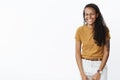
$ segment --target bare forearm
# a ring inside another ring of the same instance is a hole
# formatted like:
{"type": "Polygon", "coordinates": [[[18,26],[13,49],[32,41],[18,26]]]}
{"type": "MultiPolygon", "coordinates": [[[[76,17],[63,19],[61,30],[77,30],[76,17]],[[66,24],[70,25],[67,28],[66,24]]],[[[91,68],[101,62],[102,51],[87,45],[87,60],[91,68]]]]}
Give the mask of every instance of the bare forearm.
{"type": "Polygon", "coordinates": [[[77,64],[81,75],[85,75],[84,74],[83,70],[82,65],[81,52],[81,42],[80,41],[76,41],[76,54],[75,55],[77,64]]]}
{"type": "Polygon", "coordinates": [[[107,62],[109,55],[109,53],[105,53],[102,60],[101,64],[99,68],[99,70],[103,70],[103,69],[105,66],[107,62]]]}
{"type": "Polygon", "coordinates": [[[104,70],[103,69],[105,66],[107,62],[109,56],[110,46],[110,41],[108,41],[110,40],[106,41],[106,43],[104,47],[104,53],[103,58],[101,64],[99,68],[100,70],[104,70]]]}
{"type": "Polygon", "coordinates": [[[76,53],[76,60],[80,73],[80,74],[84,74],[82,64],[82,59],[80,53],[76,53]]]}

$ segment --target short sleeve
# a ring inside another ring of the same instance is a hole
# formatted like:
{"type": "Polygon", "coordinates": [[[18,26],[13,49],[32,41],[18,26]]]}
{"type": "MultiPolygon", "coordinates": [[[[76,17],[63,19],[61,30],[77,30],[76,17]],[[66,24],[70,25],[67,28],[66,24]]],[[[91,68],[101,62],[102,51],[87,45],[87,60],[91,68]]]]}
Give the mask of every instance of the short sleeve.
{"type": "Polygon", "coordinates": [[[75,35],[75,39],[78,41],[81,41],[80,34],[80,32],[79,27],[76,31],[75,35]]]}

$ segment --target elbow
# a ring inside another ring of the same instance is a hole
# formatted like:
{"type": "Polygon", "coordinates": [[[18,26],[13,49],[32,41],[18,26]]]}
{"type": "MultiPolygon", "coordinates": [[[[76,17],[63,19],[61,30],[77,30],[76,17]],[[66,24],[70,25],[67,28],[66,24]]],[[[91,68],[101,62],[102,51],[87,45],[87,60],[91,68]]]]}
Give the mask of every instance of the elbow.
{"type": "Polygon", "coordinates": [[[80,52],[76,52],[75,56],[77,60],[78,57],[80,60],[81,56],[81,53],[80,52]]]}
{"type": "Polygon", "coordinates": [[[109,56],[109,51],[104,51],[104,56],[109,56]]]}

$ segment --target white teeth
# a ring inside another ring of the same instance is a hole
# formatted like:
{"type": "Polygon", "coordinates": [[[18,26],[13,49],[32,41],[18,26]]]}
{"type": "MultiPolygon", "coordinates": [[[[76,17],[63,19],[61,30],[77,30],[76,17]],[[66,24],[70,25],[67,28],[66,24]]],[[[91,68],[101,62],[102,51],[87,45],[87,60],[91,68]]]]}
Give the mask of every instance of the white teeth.
{"type": "Polygon", "coordinates": [[[92,19],[87,20],[90,21],[92,21],[92,19]]]}

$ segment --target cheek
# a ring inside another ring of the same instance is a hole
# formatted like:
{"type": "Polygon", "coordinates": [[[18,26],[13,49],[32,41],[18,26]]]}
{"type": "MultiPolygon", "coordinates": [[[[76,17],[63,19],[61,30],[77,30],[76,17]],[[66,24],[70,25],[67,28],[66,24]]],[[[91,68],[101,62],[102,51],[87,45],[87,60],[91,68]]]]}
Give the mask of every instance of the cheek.
{"type": "Polygon", "coordinates": [[[94,15],[90,17],[92,17],[92,18],[96,19],[98,17],[94,15]]]}
{"type": "Polygon", "coordinates": [[[92,18],[95,19],[97,18],[93,16],[92,18]]]}
{"type": "Polygon", "coordinates": [[[84,18],[86,21],[87,17],[87,16],[85,16],[84,18]]]}
{"type": "Polygon", "coordinates": [[[84,19],[85,23],[87,20],[87,18],[85,16],[84,19]]]}

